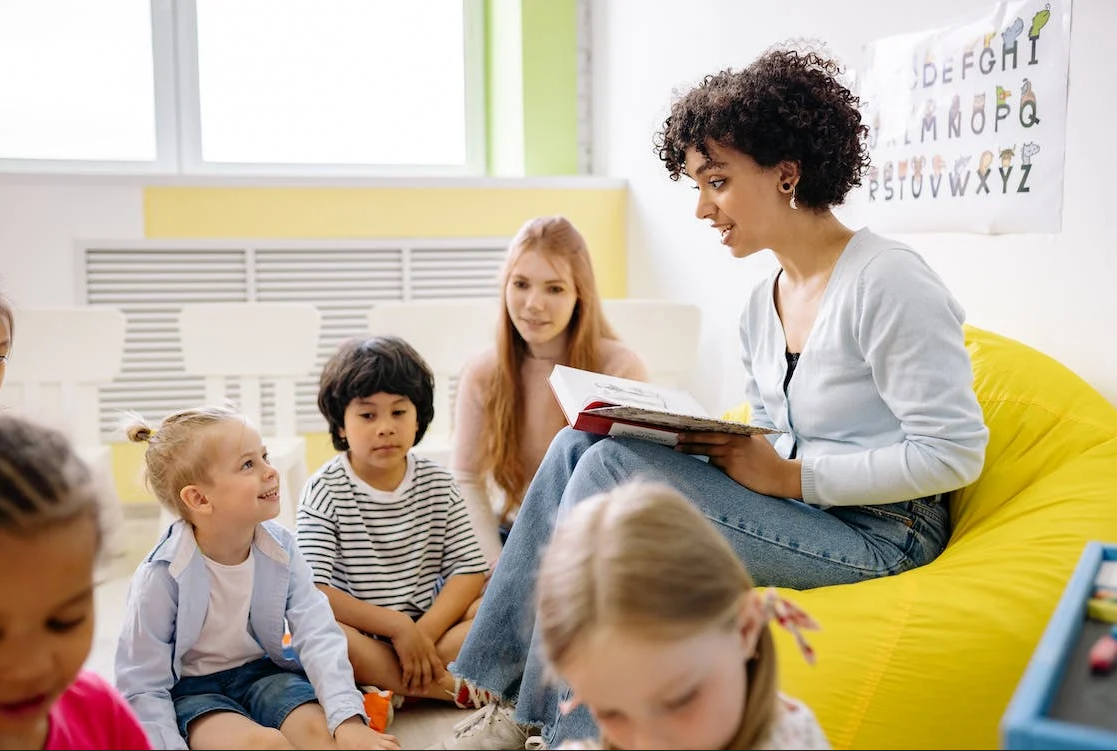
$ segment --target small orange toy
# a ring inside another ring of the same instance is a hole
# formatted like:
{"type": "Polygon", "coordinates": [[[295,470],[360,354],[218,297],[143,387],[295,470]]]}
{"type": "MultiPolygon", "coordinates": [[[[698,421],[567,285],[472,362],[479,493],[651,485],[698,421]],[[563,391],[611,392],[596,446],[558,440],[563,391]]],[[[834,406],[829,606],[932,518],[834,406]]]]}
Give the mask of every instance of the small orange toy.
{"type": "Polygon", "coordinates": [[[365,711],[369,718],[369,727],[379,732],[385,732],[394,718],[393,692],[389,690],[374,690],[365,690],[363,699],[365,711]]]}

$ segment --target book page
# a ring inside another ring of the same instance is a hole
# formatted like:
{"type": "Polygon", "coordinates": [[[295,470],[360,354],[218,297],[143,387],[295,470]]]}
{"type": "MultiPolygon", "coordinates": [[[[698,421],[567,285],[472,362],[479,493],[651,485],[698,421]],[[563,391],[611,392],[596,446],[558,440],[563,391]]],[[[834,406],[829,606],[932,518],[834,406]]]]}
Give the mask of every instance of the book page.
{"type": "Polygon", "coordinates": [[[680,390],[634,380],[587,371],[556,364],[550,376],[551,386],[570,423],[574,423],[578,412],[600,406],[625,406],[704,417],[708,414],[690,394],[680,390]]]}
{"type": "Polygon", "coordinates": [[[593,388],[593,377],[597,374],[561,365],[555,365],[548,379],[551,388],[569,424],[574,425],[582,408],[585,394],[593,388]]]}

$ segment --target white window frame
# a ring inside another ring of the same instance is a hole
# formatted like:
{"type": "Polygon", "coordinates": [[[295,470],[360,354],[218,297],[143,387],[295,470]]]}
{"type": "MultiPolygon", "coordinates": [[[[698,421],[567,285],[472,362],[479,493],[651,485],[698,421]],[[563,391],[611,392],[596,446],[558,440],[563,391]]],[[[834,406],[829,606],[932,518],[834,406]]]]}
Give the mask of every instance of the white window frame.
{"type": "Polygon", "coordinates": [[[0,159],[0,173],[94,175],[157,175],[174,174],[178,172],[176,88],[176,64],[174,58],[174,0],[149,0],[152,29],[152,43],[156,141],[156,159],[149,161],[31,159],[0,159]]]}
{"type": "Polygon", "coordinates": [[[484,59],[484,0],[462,0],[464,15],[466,160],[464,165],[336,165],[208,162],[202,159],[197,36],[197,12],[195,0],[149,0],[151,12],[156,141],[156,159],[150,161],[0,159],[0,173],[92,175],[114,175],[300,177],[437,177],[485,176],[487,162],[484,59]]]}

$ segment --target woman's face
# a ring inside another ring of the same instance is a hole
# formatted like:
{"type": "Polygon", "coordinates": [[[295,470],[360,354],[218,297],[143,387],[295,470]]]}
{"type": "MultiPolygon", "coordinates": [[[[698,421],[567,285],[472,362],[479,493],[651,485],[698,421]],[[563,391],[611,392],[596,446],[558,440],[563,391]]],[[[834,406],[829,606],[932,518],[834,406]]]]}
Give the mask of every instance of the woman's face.
{"type": "Polygon", "coordinates": [[[0,386],[2,386],[6,372],[6,365],[11,346],[11,328],[10,323],[7,317],[0,313],[0,386]]]}
{"type": "Polygon", "coordinates": [[[574,702],[587,705],[603,735],[616,747],[628,749],[724,749],[738,733],[742,720],[747,690],[747,662],[755,648],[758,620],[747,615],[744,608],[737,628],[713,627],[684,638],[660,638],[632,628],[602,627],[579,644],[558,669],[572,690],[574,702]]]}
{"type": "Polygon", "coordinates": [[[780,193],[781,176],[779,167],[763,168],[749,156],[733,148],[710,143],[708,159],[695,146],[687,149],[686,172],[695,182],[699,194],[695,214],[699,219],[708,220],[735,257],[742,258],[772,246],[786,220],[786,212],[791,210],[789,206],[790,193],[780,193]]]}
{"type": "Polygon", "coordinates": [[[565,347],[565,334],[572,317],[578,298],[568,263],[562,260],[554,262],[538,251],[528,250],[523,252],[510,270],[505,290],[505,301],[508,314],[514,326],[535,356],[559,357],[565,347]]]}

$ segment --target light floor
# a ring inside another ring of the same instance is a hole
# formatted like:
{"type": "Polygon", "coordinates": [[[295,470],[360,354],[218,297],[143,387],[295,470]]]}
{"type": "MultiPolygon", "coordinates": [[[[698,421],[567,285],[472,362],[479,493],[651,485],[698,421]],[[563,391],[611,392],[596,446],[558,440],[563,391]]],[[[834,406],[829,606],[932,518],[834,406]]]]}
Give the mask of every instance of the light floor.
{"type": "MultiPolygon", "coordinates": [[[[123,618],[128,584],[131,573],[156,540],[158,532],[158,517],[142,509],[129,509],[121,529],[124,552],[123,557],[110,566],[96,592],[97,618],[94,645],[86,667],[95,671],[111,681],[113,677],[113,661],[117,639],[123,618]]],[[[425,703],[396,711],[395,719],[388,732],[397,736],[403,749],[423,749],[452,735],[453,725],[469,715],[469,711],[435,703],[425,703]]]]}

